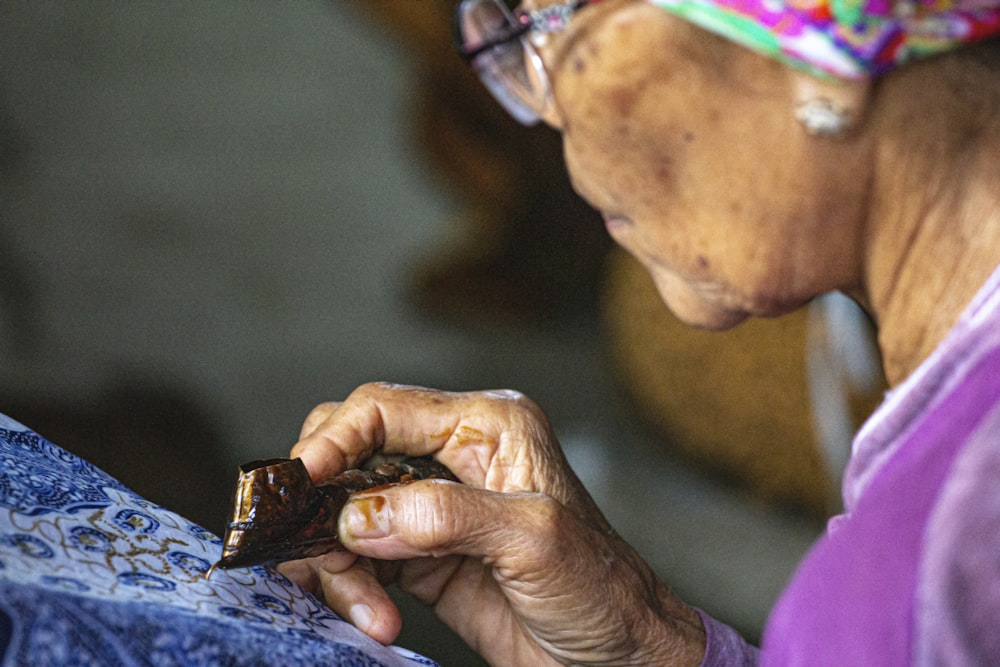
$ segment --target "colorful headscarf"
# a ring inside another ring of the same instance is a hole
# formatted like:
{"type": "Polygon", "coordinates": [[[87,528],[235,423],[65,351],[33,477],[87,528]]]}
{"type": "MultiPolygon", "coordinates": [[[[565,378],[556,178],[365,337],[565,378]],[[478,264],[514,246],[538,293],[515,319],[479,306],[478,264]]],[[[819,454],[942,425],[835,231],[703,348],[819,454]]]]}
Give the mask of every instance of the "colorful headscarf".
{"type": "Polygon", "coordinates": [[[817,74],[847,78],[858,78],[880,74],[912,59],[949,50],[959,45],[979,40],[1000,32],[1000,0],[648,0],[702,27],[758,51],[817,74]]]}

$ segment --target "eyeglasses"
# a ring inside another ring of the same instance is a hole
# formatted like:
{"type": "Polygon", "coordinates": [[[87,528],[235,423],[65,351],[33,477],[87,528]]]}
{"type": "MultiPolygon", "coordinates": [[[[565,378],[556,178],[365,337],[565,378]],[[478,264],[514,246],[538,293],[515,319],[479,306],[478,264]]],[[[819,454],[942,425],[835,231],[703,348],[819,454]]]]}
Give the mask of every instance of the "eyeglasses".
{"type": "Polygon", "coordinates": [[[486,87],[503,107],[519,122],[525,125],[533,125],[539,121],[541,112],[550,102],[551,94],[548,77],[540,56],[531,39],[531,33],[551,34],[564,30],[571,16],[580,8],[600,0],[572,0],[527,12],[518,10],[512,13],[502,0],[461,0],[456,9],[454,31],[455,43],[460,55],[475,68],[486,87]]]}

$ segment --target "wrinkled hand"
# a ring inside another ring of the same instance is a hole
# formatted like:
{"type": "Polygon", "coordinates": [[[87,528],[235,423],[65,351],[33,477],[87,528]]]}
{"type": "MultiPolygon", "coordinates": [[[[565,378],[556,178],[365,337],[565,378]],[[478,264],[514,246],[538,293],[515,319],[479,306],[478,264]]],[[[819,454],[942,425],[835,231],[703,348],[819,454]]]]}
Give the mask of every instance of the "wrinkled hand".
{"type": "Polygon", "coordinates": [[[284,564],[281,571],[313,592],[372,637],[387,644],[396,638],[403,620],[381,584],[395,578],[399,586],[433,608],[437,616],[493,665],[587,664],[641,665],[698,664],[704,651],[704,632],[697,614],[674,597],[636,553],[615,534],[566,462],[545,416],[533,402],[508,390],[457,394],[385,384],[370,384],[357,389],[342,403],[321,404],[308,417],[291,455],[300,457],[316,483],[356,465],[375,452],[433,455],[451,469],[465,484],[429,480],[356,494],[341,514],[339,528],[343,544],[350,550],[284,564]]]}

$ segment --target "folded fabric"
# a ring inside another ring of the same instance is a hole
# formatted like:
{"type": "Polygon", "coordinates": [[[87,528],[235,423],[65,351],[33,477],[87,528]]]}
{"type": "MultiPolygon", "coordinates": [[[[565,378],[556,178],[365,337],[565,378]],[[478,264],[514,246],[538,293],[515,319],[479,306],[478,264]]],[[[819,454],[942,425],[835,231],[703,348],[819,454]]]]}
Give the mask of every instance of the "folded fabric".
{"type": "Polygon", "coordinates": [[[270,665],[309,664],[400,667],[435,665],[433,661],[400,648],[382,646],[336,616],[325,605],[275,571],[264,566],[215,572],[208,581],[204,574],[221,553],[221,540],[209,531],[164,508],[148,502],[99,469],[0,414],[0,665],[270,665]]]}

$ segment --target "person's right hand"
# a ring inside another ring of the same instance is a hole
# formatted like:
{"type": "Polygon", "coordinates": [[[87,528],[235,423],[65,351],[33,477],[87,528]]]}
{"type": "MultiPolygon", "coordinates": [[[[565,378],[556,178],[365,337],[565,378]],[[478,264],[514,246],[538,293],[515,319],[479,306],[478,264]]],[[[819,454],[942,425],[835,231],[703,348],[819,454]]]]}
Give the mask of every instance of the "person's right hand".
{"type": "Polygon", "coordinates": [[[317,483],[359,463],[375,452],[434,455],[465,483],[424,481],[373,490],[354,496],[340,516],[340,540],[349,550],[282,565],[282,572],[312,591],[371,636],[387,644],[400,630],[401,616],[379,581],[394,577],[402,588],[433,608],[436,615],[493,665],[585,664],[590,665],[640,665],[698,664],[704,652],[704,632],[698,614],[675,598],[644,561],[610,527],[565,460],[545,416],[533,402],[514,392],[498,391],[455,394],[387,384],[370,384],[357,389],[345,402],[321,404],[308,416],[292,455],[300,457],[317,483]]]}

